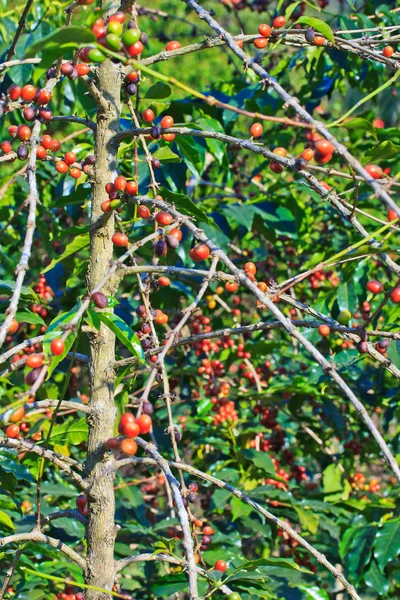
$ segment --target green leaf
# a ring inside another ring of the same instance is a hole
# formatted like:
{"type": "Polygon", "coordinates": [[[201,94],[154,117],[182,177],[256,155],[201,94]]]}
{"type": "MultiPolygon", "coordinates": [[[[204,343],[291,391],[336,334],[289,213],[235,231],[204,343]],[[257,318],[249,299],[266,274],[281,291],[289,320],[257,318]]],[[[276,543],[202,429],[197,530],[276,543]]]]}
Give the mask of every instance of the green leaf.
{"type": "Polygon", "coordinates": [[[329,494],[337,492],[343,490],[342,479],[342,472],[337,464],[330,464],[323,472],[323,488],[325,494],[329,494]]]}
{"type": "Polygon", "coordinates": [[[64,260],[68,257],[84,248],[89,245],[90,241],[89,236],[89,232],[81,235],[76,236],[66,247],[63,253],[59,256],[51,261],[51,263],[42,271],[42,275],[43,274],[54,268],[55,265],[64,260]]]}
{"type": "Polygon", "coordinates": [[[327,592],[323,590],[316,586],[312,586],[298,585],[298,589],[302,590],[306,595],[306,597],[312,600],[329,600],[329,596],[327,592]]]}
{"type": "Polygon", "coordinates": [[[145,96],[146,99],[162,99],[166,98],[170,96],[172,92],[172,90],[170,86],[163,82],[159,81],[152,86],[147,92],[145,96]]]}
{"type": "Polygon", "coordinates": [[[136,334],[121,318],[114,314],[98,311],[97,313],[101,321],[110,329],[111,329],[118,339],[127,347],[131,354],[138,357],[139,361],[143,363],[145,362],[144,353],[136,334]]]}
{"type": "Polygon", "coordinates": [[[366,153],[365,158],[366,161],[374,161],[376,160],[381,161],[396,157],[399,155],[400,145],[394,144],[391,140],[387,140],[379,144],[374,146],[366,153]]]}
{"type": "Polygon", "coordinates": [[[321,34],[333,44],[335,43],[334,40],[333,32],[329,25],[323,21],[317,18],[305,16],[302,16],[297,20],[295,24],[304,24],[308,25],[321,34]]]}
{"type": "Polygon", "coordinates": [[[389,590],[389,582],[388,578],[383,575],[379,569],[376,561],[372,560],[369,570],[365,573],[364,578],[366,585],[370,587],[380,595],[385,595],[389,590]]]}
{"type": "Polygon", "coordinates": [[[167,189],[168,188],[160,187],[160,193],[163,198],[172,203],[184,214],[190,216],[196,217],[200,222],[205,222],[212,226],[216,224],[207,216],[204,210],[197,205],[192,202],[187,195],[173,192],[167,189]]]}
{"type": "Polygon", "coordinates": [[[205,163],[205,147],[192,138],[183,136],[179,136],[174,140],[183,158],[186,165],[196,178],[200,178],[203,172],[205,163]]]}
{"type": "Polygon", "coordinates": [[[396,520],[387,521],[377,532],[374,545],[374,556],[380,569],[383,571],[386,565],[398,555],[400,551],[400,519],[394,519],[396,520]]]}
{"type": "Polygon", "coordinates": [[[242,518],[247,516],[252,512],[253,508],[249,505],[245,503],[237,497],[233,496],[230,503],[232,510],[232,520],[233,522],[239,518],[242,518]]]}
{"type": "Polygon", "coordinates": [[[165,598],[184,591],[188,588],[188,580],[186,574],[178,573],[179,574],[165,575],[160,579],[160,583],[153,584],[150,589],[157,598],[165,598]]]}
{"type": "MultiPolygon", "coordinates": [[[[21,292],[21,297],[25,299],[33,300],[36,302],[41,303],[41,298],[30,288],[22,285],[21,292]]],[[[0,289],[1,293],[10,295],[14,292],[15,288],[15,281],[8,281],[0,280],[0,289]]]]}
{"type": "MultiPolygon", "coordinates": [[[[63,44],[74,43],[74,45],[89,44],[96,41],[96,37],[90,29],[76,26],[72,26],[70,27],[59,27],[51,33],[34,43],[29,45],[25,54],[26,58],[34,57],[43,50],[52,46],[59,47],[63,44]]],[[[62,55],[62,50],[61,50],[59,55],[62,55]]]]}
{"type": "Polygon", "coordinates": [[[354,287],[352,283],[344,283],[337,288],[336,292],[337,296],[337,300],[340,310],[349,310],[352,314],[355,312],[357,304],[357,296],[354,287]]]}
{"type": "Polygon", "coordinates": [[[388,348],[387,352],[387,356],[399,369],[400,367],[400,340],[392,340],[388,348]]]}
{"type": "Polygon", "coordinates": [[[171,163],[177,163],[182,162],[182,158],[173,152],[170,147],[166,145],[159,148],[156,152],[152,154],[153,158],[158,158],[161,162],[166,164],[171,163]]]}
{"type": "MultiPolygon", "coordinates": [[[[43,347],[45,355],[51,359],[48,371],[47,378],[49,378],[59,363],[66,357],[74,342],[76,334],[71,331],[65,341],[65,345],[63,353],[59,355],[52,355],[50,346],[53,340],[62,336],[65,330],[64,327],[71,321],[72,321],[81,304],[80,300],[70,311],[60,314],[51,322],[46,331],[44,338],[43,347]]],[[[80,323],[80,318],[76,328],[78,331],[80,323]]]]}
{"type": "Polygon", "coordinates": [[[75,417],[60,424],[55,425],[51,434],[50,439],[51,443],[60,445],[61,444],[66,444],[78,445],[87,440],[88,432],[88,426],[85,418],[76,419],[75,417]]]}
{"type": "Polygon", "coordinates": [[[19,323],[25,323],[37,325],[46,325],[44,320],[37,313],[29,312],[17,312],[15,316],[15,317],[19,323]]]}
{"type": "Polygon", "coordinates": [[[308,531],[313,534],[317,533],[320,518],[311,510],[306,508],[302,508],[298,506],[294,506],[299,518],[302,529],[308,531]]]}
{"type": "Polygon", "coordinates": [[[245,450],[241,453],[257,467],[261,469],[266,473],[276,476],[275,469],[272,460],[269,455],[265,452],[260,452],[253,449],[248,449],[250,450],[245,450]]]}
{"type": "Polygon", "coordinates": [[[14,525],[11,519],[5,512],[1,511],[0,512],[0,524],[2,524],[11,529],[14,529],[14,525]]]}
{"type": "Polygon", "coordinates": [[[367,120],[360,117],[356,117],[356,118],[348,120],[343,123],[343,127],[347,129],[354,129],[358,131],[365,131],[373,135],[376,139],[376,130],[371,123],[367,120]]]}

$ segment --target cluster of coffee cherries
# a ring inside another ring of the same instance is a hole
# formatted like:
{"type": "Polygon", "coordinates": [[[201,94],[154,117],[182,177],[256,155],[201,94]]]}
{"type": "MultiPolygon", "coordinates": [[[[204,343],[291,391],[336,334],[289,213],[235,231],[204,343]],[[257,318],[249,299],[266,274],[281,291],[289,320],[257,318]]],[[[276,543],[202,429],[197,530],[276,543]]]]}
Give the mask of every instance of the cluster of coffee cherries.
{"type": "Polygon", "coordinates": [[[133,438],[137,437],[139,435],[144,435],[149,433],[152,427],[152,418],[147,414],[142,414],[137,418],[131,413],[127,412],[122,414],[119,422],[118,429],[119,433],[125,437],[121,440],[120,438],[111,438],[107,440],[106,445],[107,449],[112,450],[118,450],[127,455],[132,455],[136,454],[138,448],[137,444],[133,438]]]}
{"type": "Polygon", "coordinates": [[[83,161],[77,162],[77,158],[75,153],[71,151],[65,153],[62,159],[57,161],[55,165],[58,172],[65,175],[68,171],[70,176],[75,179],[79,179],[82,175],[82,171],[86,174],[91,174],[92,168],[96,161],[95,155],[88,155],[83,161]]]}
{"type": "Polygon", "coordinates": [[[85,596],[84,592],[76,592],[73,590],[77,589],[73,586],[68,585],[64,587],[64,592],[59,593],[55,595],[55,600],[85,600],[85,596]]]}
{"type": "MultiPolygon", "coordinates": [[[[284,557],[292,557],[296,564],[300,565],[305,567],[314,573],[317,571],[317,567],[312,563],[307,555],[301,556],[297,549],[299,545],[299,542],[283,529],[279,529],[277,533],[282,540],[282,542],[285,548],[282,553],[284,557]]],[[[287,525],[291,526],[290,522],[286,521],[287,525]]]]}
{"type": "Polygon", "coordinates": [[[329,282],[332,287],[337,287],[340,283],[340,279],[334,271],[330,270],[326,272],[323,270],[319,270],[309,275],[308,279],[310,283],[312,289],[317,289],[324,285],[329,282]]]}
{"type": "Polygon", "coordinates": [[[360,472],[356,472],[353,477],[349,479],[351,486],[354,491],[368,491],[372,493],[377,493],[381,488],[378,478],[371,478],[368,484],[366,478],[364,474],[360,472]]]}
{"type": "MultiPolygon", "coordinates": [[[[367,282],[366,287],[367,291],[368,291],[374,295],[380,294],[384,292],[384,287],[382,283],[376,280],[371,280],[367,282]]],[[[390,297],[393,303],[400,303],[400,286],[392,290],[390,297]]]]}
{"type": "MultiPolygon", "coordinates": [[[[137,57],[143,52],[144,48],[148,41],[147,34],[138,30],[135,20],[129,20],[124,31],[124,24],[126,20],[126,16],[124,12],[117,12],[109,17],[107,20],[100,18],[96,20],[91,29],[97,39],[97,43],[106,48],[114,52],[119,52],[123,51],[123,56],[137,57]]],[[[80,52],[80,60],[86,63],[90,62],[101,63],[107,58],[107,53],[101,51],[99,48],[85,47],[80,52]]]]}

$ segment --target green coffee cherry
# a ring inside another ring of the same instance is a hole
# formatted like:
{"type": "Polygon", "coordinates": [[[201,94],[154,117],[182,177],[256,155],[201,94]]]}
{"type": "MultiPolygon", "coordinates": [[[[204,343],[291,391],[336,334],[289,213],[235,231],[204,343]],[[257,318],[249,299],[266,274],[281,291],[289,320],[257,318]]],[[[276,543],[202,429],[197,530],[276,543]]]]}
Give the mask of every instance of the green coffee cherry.
{"type": "Polygon", "coordinates": [[[241,596],[236,592],[234,592],[229,595],[229,600],[241,600],[241,596]]]}
{"type": "Polygon", "coordinates": [[[98,49],[94,48],[89,51],[88,56],[88,57],[91,62],[100,63],[104,62],[106,58],[104,54],[98,49]]]}
{"type": "Polygon", "coordinates": [[[351,314],[350,311],[346,310],[342,310],[339,314],[337,319],[338,323],[344,326],[348,324],[351,318],[351,314]]]}
{"type": "Polygon", "coordinates": [[[123,35],[122,36],[122,41],[125,46],[130,46],[137,42],[140,38],[140,34],[139,30],[135,29],[130,29],[126,31],[125,31],[123,35]]]}
{"type": "Polygon", "coordinates": [[[113,50],[119,50],[121,46],[121,41],[117,34],[108,34],[106,37],[106,43],[107,47],[113,50]]]}
{"type": "Polygon", "coordinates": [[[108,34],[113,34],[119,36],[117,37],[121,37],[123,29],[122,24],[116,21],[110,21],[107,26],[107,30],[108,34]]]}

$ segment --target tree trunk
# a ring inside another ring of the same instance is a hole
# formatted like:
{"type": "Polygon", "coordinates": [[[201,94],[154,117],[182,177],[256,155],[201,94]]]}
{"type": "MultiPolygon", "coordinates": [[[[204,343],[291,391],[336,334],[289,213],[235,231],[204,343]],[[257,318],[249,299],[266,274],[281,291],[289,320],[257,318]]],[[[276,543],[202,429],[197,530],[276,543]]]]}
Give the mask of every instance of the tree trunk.
{"type": "MultiPolygon", "coordinates": [[[[114,383],[115,375],[111,365],[115,359],[115,335],[102,324],[100,332],[92,335],[90,341],[90,367],[89,371],[91,395],[91,405],[94,410],[89,419],[89,432],[86,474],[92,486],[88,504],[89,511],[86,537],[87,541],[87,570],[85,576],[85,582],[90,585],[111,590],[115,578],[114,555],[114,546],[117,529],[114,520],[115,503],[114,498],[114,479],[107,468],[112,459],[104,447],[106,440],[114,436],[116,409],[114,401],[114,383]]],[[[113,257],[113,244],[111,240],[114,230],[114,218],[112,213],[105,214],[101,210],[101,203],[108,198],[105,188],[106,183],[114,181],[116,172],[116,148],[110,144],[110,139],[118,129],[121,106],[120,97],[121,80],[120,67],[109,60],[99,65],[98,82],[101,91],[109,104],[109,108],[105,109],[99,106],[97,112],[97,130],[95,134],[95,159],[90,238],[91,246],[88,273],[88,288],[89,292],[99,284],[108,270],[113,257]]],[[[86,596],[88,600],[110,600],[112,595],[87,589],[86,596]]],[[[112,279],[101,290],[107,295],[114,295],[116,291],[112,279]]]]}

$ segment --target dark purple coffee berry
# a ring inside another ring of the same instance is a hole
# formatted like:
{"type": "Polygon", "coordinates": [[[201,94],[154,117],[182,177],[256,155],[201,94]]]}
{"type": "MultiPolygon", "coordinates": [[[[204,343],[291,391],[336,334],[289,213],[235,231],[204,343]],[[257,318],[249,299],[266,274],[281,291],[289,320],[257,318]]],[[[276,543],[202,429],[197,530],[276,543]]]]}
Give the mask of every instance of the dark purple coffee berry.
{"type": "Polygon", "coordinates": [[[23,116],[26,121],[34,121],[36,116],[36,112],[34,108],[30,107],[25,107],[23,111],[23,116]]]}
{"type": "Polygon", "coordinates": [[[314,42],[315,34],[314,30],[312,28],[308,28],[305,33],[305,38],[307,42],[312,43],[314,42]]]}
{"type": "Polygon", "coordinates": [[[158,257],[161,257],[166,256],[168,248],[166,243],[164,240],[160,239],[161,240],[158,240],[155,246],[155,252],[158,257]]]}
{"type": "Polygon", "coordinates": [[[95,292],[92,296],[91,298],[94,303],[97,307],[102,309],[107,307],[108,305],[108,299],[106,295],[104,293],[100,292],[95,292]]]}
{"type": "Polygon", "coordinates": [[[153,126],[151,129],[151,137],[154,139],[159,139],[161,136],[161,128],[158,126],[153,126]]]}
{"type": "Polygon", "coordinates": [[[28,157],[29,153],[28,148],[25,144],[21,144],[17,150],[17,156],[19,160],[26,160],[28,157]]]}
{"type": "Polygon", "coordinates": [[[146,33],[142,32],[140,36],[140,40],[144,46],[145,45],[148,43],[148,35],[146,33]]]}
{"type": "Polygon", "coordinates": [[[368,346],[367,342],[359,342],[357,345],[357,347],[358,351],[362,354],[364,354],[368,352],[368,346]]]}
{"type": "Polygon", "coordinates": [[[137,86],[133,83],[131,83],[126,86],[126,91],[129,96],[135,96],[137,93],[137,86]]]}
{"type": "Polygon", "coordinates": [[[152,160],[152,166],[155,170],[156,169],[160,168],[161,164],[160,160],[156,158],[152,160]]]}
{"type": "Polygon", "coordinates": [[[93,155],[88,155],[85,160],[85,163],[88,165],[94,165],[96,161],[96,157],[93,155]]]}

